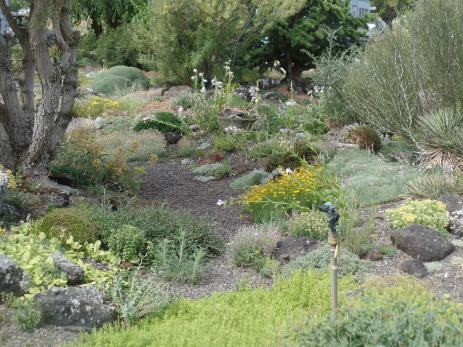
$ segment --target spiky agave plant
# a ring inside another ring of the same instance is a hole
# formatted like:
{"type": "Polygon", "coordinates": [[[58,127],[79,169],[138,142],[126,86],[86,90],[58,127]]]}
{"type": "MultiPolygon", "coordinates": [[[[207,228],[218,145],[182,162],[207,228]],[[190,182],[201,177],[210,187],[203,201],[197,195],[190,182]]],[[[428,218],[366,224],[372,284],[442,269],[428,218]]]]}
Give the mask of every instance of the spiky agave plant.
{"type": "Polygon", "coordinates": [[[449,173],[463,169],[463,113],[458,109],[448,109],[448,108],[431,112],[423,116],[418,123],[418,135],[417,142],[419,149],[419,160],[423,169],[430,169],[440,167],[445,173],[449,173]]]}

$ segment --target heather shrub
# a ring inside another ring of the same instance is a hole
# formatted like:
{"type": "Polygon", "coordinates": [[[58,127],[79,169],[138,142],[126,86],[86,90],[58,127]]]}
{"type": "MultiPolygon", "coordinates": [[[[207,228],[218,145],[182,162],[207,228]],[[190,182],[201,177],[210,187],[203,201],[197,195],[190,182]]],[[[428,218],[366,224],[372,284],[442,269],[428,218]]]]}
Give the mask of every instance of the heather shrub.
{"type": "Polygon", "coordinates": [[[38,232],[42,232],[49,238],[57,238],[63,245],[71,237],[77,242],[83,245],[95,242],[97,238],[97,230],[96,225],[88,221],[85,215],[81,213],[78,209],[72,208],[63,208],[61,209],[54,209],[42,218],[38,225],[38,232]]]}
{"type": "Polygon", "coordinates": [[[400,206],[386,211],[387,216],[391,224],[394,229],[403,228],[413,224],[418,224],[432,228],[444,234],[448,233],[446,229],[449,223],[449,219],[445,204],[440,201],[432,200],[411,200],[406,202],[400,206]]]}
{"type": "Polygon", "coordinates": [[[382,279],[375,278],[371,280],[346,302],[341,308],[335,322],[328,316],[318,322],[308,321],[297,330],[293,343],[302,346],[389,346],[393,347],[408,346],[444,346],[449,347],[459,345],[463,336],[461,326],[463,322],[463,306],[459,303],[435,297],[425,286],[410,278],[398,277],[389,277],[382,279]]]}
{"type": "MultiPolygon", "coordinates": [[[[284,275],[288,276],[296,271],[317,270],[324,272],[328,272],[329,267],[332,255],[332,251],[330,247],[323,247],[297,258],[285,266],[282,271],[284,275]]],[[[368,268],[368,262],[362,260],[355,254],[347,250],[342,249],[338,256],[337,272],[339,277],[350,275],[356,275],[360,277],[365,273],[368,268]]]]}
{"type": "Polygon", "coordinates": [[[272,255],[280,238],[278,229],[267,230],[262,227],[245,227],[235,236],[229,246],[229,253],[232,260],[236,266],[251,267],[260,270],[266,262],[266,259],[272,255]]]}
{"type": "Polygon", "coordinates": [[[287,225],[288,233],[293,236],[305,236],[319,240],[325,240],[327,237],[329,229],[328,226],[328,218],[326,214],[322,212],[315,210],[309,210],[309,211],[298,214],[288,220],[287,225]]]}

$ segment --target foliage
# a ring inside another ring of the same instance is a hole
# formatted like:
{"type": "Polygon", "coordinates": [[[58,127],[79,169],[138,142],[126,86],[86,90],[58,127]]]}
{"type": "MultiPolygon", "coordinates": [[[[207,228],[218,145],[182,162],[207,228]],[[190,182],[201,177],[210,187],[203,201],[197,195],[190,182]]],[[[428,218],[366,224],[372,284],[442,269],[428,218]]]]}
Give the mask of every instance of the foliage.
{"type": "Polygon", "coordinates": [[[174,132],[185,132],[184,124],[181,119],[171,112],[158,112],[155,114],[155,118],[152,119],[142,120],[137,123],[134,128],[135,131],[139,131],[149,129],[155,129],[159,131],[164,134],[174,132]]]}
{"type": "Polygon", "coordinates": [[[19,327],[23,331],[28,332],[32,332],[40,324],[42,319],[41,310],[38,304],[32,300],[28,300],[20,301],[22,300],[17,300],[14,305],[15,311],[15,319],[19,327]]]}
{"type": "Polygon", "coordinates": [[[188,239],[188,234],[184,231],[180,231],[180,235],[176,236],[175,240],[170,239],[165,239],[160,242],[149,251],[148,256],[150,261],[153,265],[153,269],[158,276],[166,280],[181,283],[185,283],[198,284],[202,279],[204,275],[204,261],[208,253],[202,248],[197,248],[192,250],[188,250],[192,245],[187,245],[188,239]]]}
{"type": "Polygon", "coordinates": [[[306,212],[303,212],[289,219],[287,223],[288,233],[293,236],[305,236],[319,240],[326,240],[328,233],[328,219],[326,214],[316,210],[311,210],[306,212]]]}
{"type": "Polygon", "coordinates": [[[377,132],[371,127],[366,125],[362,125],[354,128],[349,132],[348,136],[354,143],[358,144],[360,148],[372,151],[376,154],[381,148],[381,139],[377,132]]]}
{"type": "Polygon", "coordinates": [[[108,156],[103,151],[103,147],[98,143],[96,135],[85,130],[85,129],[71,131],[62,145],[57,150],[50,164],[50,170],[52,174],[58,176],[63,175],[69,179],[72,183],[83,186],[89,186],[101,184],[110,186],[115,188],[137,190],[138,184],[134,177],[133,173],[129,168],[126,161],[126,149],[120,149],[114,155],[108,156]]]}
{"type": "Polygon", "coordinates": [[[329,31],[337,29],[336,49],[341,51],[353,44],[359,44],[364,38],[364,34],[357,29],[365,26],[365,20],[352,17],[350,10],[350,3],[340,0],[316,0],[314,1],[306,2],[300,10],[269,28],[266,41],[262,40],[251,53],[253,59],[263,63],[268,62],[270,68],[275,60],[279,61],[288,73],[290,79],[294,79],[293,70],[298,72],[313,67],[313,57],[318,56],[329,47],[329,31]]]}
{"type": "Polygon", "coordinates": [[[427,199],[429,200],[411,200],[406,202],[400,206],[386,211],[387,216],[390,221],[392,226],[394,229],[403,228],[413,224],[417,224],[429,227],[435,229],[443,234],[447,234],[446,228],[449,223],[448,215],[445,204],[440,201],[427,199]]]}
{"type": "Polygon", "coordinates": [[[185,232],[184,239],[185,253],[192,254],[196,249],[201,248],[206,250],[208,254],[214,255],[220,253],[223,249],[224,245],[222,239],[216,234],[206,222],[200,219],[192,217],[189,213],[181,211],[176,211],[166,207],[152,206],[147,206],[140,208],[133,206],[123,206],[116,211],[112,211],[110,206],[105,205],[100,207],[85,205],[80,208],[87,215],[90,220],[98,226],[99,236],[103,243],[106,245],[113,231],[118,229],[121,225],[129,225],[141,229],[145,234],[146,240],[155,244],[167,239],[173,242],[178,246],[180,237],[185,232]]]}
{"type": "Polygon", "coordinates": [[[146,249],[145,238],[143,231],[135,227],[128,225],[124,225],[116,230],[112,232],[108,242],[109,250],[120,257],[124,261],[130,261],[135,262],[142,257],[145,250],[146,249]]]}
{"type": "Polygon", "coordinates": [[[149,84],[148,79],[144,75],[142,71],[134,67],[126,66],[114,66],[108,70],[101,72],[96,76],[91,88],[96,92],[104,94],[110,94],[115,92],[119,89],[126,89],[132,86],[137,86],[140,88],[146,88],[149,84]]]}
{"type": "Polygon", "coordinates": [[[382,19],[388,23],[392,23],[393,20],[399,15],[408,10],[412,9],[416,0],[372,0],[372,6],[376,6],[376,12],[382,19]]]}
{"type": "Polygon", "coordinates": [[[241,150],[245,147],[245,140],[243,136],[230,134],[218,134],[213,137],[214,150],[218,152],[222,152],[231,153],[241,150]]]}
{"type": "Polygon", "coordinates": [[[55,252],[61,252],[64,256],[84,269],[86,282],[95,282],[98,286],[103,287],[111,281],[116,270],[115,265],[119,260],[108,252],[100,250],[100,242],[83,246],[76,242],[71,237],[66,244],[69,249],[64,249],[61,243],[56,239],[47,239],[44,233],[40,233],[37,225],[25,224],[13,229],[13,233],[8,236],[1,236],[0,248],[0,252],[13,258],[18,264],[23,269],[29,274],[31,286],[26,298],[31,299],[34,295],[47,289],[53,286],[65,286],[67,282],[66,276],[55,268],[52,256],[55,252]],[[109,265],[109,271],[102,271],[98,270],[91,265],[83,261],[84,257],[109,265]]]}
{"type": "Polygon", "coordinates": [[[38,232],[44,233],[49,238],[55,238],[65,245],[67,240],[72,237],[73,240],[83,245],[94,243],[97,238],[97,234],[96,225],[88,221],[85,216],[78,209],[72,208],[64,208],[60,209],[55,209],[45,215],[38,224],[38,232]]]}
{"type": "Polygon", "coordinates": [[[407,183],[405,187],[405,190],[408,195],[414,198],[423,199],[439,199],[443,195],[447,193],[455,192],[457,190],[456,181],[454,177],[446,175],[439,171],[433,172],[425,173],[421,175],[414,180],[407,183]]]}
{"type": "Polygon", "coordinates": [[[364,121],[384,131],[396,133],[413,140],[416,134],[420,118],[428,112],[448,107],[454,109],[461,105],[463,90],[462,26],[460,24],[460,19],[463,13],[463,3],[458,0],[443,1],[439,0],[421,0],[416,3],[415,10],[411,12],[381,38],[372,42],[366,46],[364,53],[358,60],[353,62],[343,89],[345,98],[352,112],[364,121]]]}
{"type": "Polygon", "coordinates": [[[246,209],[250,211],[257,220],[261,220],[279,216],[293,209],[300,210],[304,210],[311,209],[326,201],[331,200],[337,195],[337,183],[322,167],[312,166],[304,166],[293,172],[289,170],[282,173],[282,176],[263,185],[252,187],[249,192],[241,198],[246,209]]]}
{"type": "Polygon", "coordinates": [[[247,63],[243,57],[247,53],[248,47],[261,38],[263,31],[277,21],[297,12],[304,1],[299,0],[295,1],[280,0],[271,2],[259,0],[246,1],[242,0],[232,2],[220,0],[206,2],[199,0],[150,0],[149,9],[140,21],[136,31],[140,48],[150,65],[155,66],[165,80],[175,83],[191,83],[191,71],[196,68],[205,73],[204,77],[210,79],[216,77],[223,80],[223,67],[229,59],[233,59],[232,64],[243,66],[247,63]]]}
{"type": "Polygon", "coordinates": [[[165,155],[166,151],[166,141],[163,135],[159,132],[155,130],[143,130],[139,132],[135,132],[130,129],[124,129],[126,130],[115,131],[108,134],[100,135],[97,139],[97,143],[102,146],[103,152],[115,158],[120,151],[126,151],[126,158],[128,162],[143,162],[145,161],[156,162],[158,158],[165,155]]]}
{"type": "Polygon", "coordinates": [[[463,313],[463,306],[459,303],[434,297],[425,286],[410,278],[392,277],[382,279],[375,279],[370,281],[355,295],[350,298],[342,307],[335,322],[328,317],[318,322],[309,322],[298,331],[296,341],[299,346],[389,346],[393,347],[406,346],[444,346],[448,347],[460,344],[463,334],[461,329],[463,313]]]}
{"type": "Polygon", "coordinates": [[[247,190],[253,186],[258,185],[260,185],[264,179],[268,177],[268,173],[262,170],[254,170],[242,176],[237,178],[230,183],[230,187],[233,189],[240,190],[247,190]]]}
{"type": "Polygon", "coordinates": [[[339,150],[333,160],[328,163],[327,168],[343,182],[342,187],[352,198],[359,203],[361,207],[366,206],[371,206],[396,200],[404,191],[404,185],[415,178],[418,172],[410,166],[397,163],[386,162],[373,154],[358,150],[343,149],[345,150],[339,150]]]}
{"type": "Polygon", "coordinates": [[[75,113],[77,117],[84,118],[96,118],[99,116],[103,115],[103,113],[109,110],[117,110],[121,109],[121,105],[118,101],[111,99],[98,96],[93,96],[92,98],[80,101],[77,102],[75,108],[75,113]]]}
{"type": "Polygon", "coordinates": [[[191,108],[197,104],[199,96],[197,94],[187,91],[181,91],[174,99],[172,103],[174,105],[172,106],[181,107],[186,110],[191,108]]]}
{"type": "MultiPolygon", "coordinates": [[[[327,272],[331,260],[332,254],[331,248],[326,246],[310,252],[306,255],[299,257],[292,261],[283,268],[283,274],[287,276],[296,271],[315,269],[323,272],[327,272]]],[[[361,276],[368,268],[368,262],[360,259],[357,255],[346,250],[341,250],[338,256],[337,274],[341,277],[354,274],[361,276]]]]}
{"type": "Polygon", "coordinates": [[[443,169],[446,173],[463,168],[463,145],[461,141],[463,137],[463,114],[460,110],[442,109],[441,110],[429,113],[419,119],[418,126],[418,133],[416,139],[419,150],[419,159],[423,167],[427,169],[438,167],[443,169]]]}
{"type": "Polygon", "coordinates": [[[259,270],[266,264],[267,260],[274,252],[280,237],[278,229],[273,230],[269,230],[259,227],[245,227],[237,234],[235,236],[229,246],[229,251],[231,259],[236,266],[248,267],[252,267],[259,270]]]}
{"type": "MultiPolygon", "coordinates": [[[[271,289],[258,288],[254,289],[246,287],[237,292],[217,293],[210,297],[197,300],[180,300],[170,307],[160,316],[154,317],[128,329],[113,327],[104,329],[84,337],[79,346],[111,346],[133,344],[137,345],[182,346],[281,346],[283,338],[294,325],[302,322],[308,317],[315,320],[329,312],[329,277],[319,272],[296,273],[291,279],[279,279],[271,289]]],[[[342,279],[339,284],[340,292],[344,293],[352,285],[348,279],[342,279]]]]}
{"type": "Polygon", "coordinates": [[[166,289],[157,279],[153,273],[143,274],[141,270],[137,269],[127,274],[118,274],[115,279],[112,287],[109,292],[112,301],[115,305],[121,317],[126,324],[133,324],[138,320],[147,316],[160,312],[171,302],[171,298],[166,289]]]}

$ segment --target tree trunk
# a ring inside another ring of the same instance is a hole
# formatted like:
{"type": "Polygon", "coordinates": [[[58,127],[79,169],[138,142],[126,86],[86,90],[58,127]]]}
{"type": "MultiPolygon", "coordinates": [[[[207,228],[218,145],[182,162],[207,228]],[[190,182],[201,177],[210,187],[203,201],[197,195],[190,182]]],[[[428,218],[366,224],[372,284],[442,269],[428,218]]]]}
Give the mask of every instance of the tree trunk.
{"type": "Polygon", "coordinates": [[[27,176],[46,175],[50,156],[63,136],[68,125],[72,118],[77,85],[77,64],[76,60],[79,32],[73,31],[69,11],[69,0],[31,0],[30,14],[27,25],[21,25],[15,21],[5,0],[0,0],[0,9],[6,17],[14,35],[0,36],[0,164],[13,169],[22,169],[27,176]],[[20,76],[13,76],[10,53],[14,44],[20,44],[23,53],[22,72],[20,76]],[[40,87],[38,92],[39,102],[36,104],[34,80],[37,75],[40,81],[40,87]]]}

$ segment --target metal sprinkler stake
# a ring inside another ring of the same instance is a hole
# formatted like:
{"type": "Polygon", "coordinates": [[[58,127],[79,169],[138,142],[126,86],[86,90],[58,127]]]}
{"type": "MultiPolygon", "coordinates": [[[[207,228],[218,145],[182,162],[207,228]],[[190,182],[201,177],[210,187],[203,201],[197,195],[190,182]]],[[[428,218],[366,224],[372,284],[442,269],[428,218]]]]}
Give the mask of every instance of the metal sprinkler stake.
{"type": "Polygon", "coordinates": [[[331,282],[331,297],[332,315],[332,319],[335,320],[337,316],[337,305],[338,307],[337,298],[337,258],[339,251],[339,242],[336,227],[340,217],[339,213],[336,211],[336,207],[330,202],[326,202],[326,203],[319,207],[319,210],[328,214],[329,220],[329,226],[330,230],[329,235],[328,242],[331,246],[332,253],[330,270],[331,282]]]}

